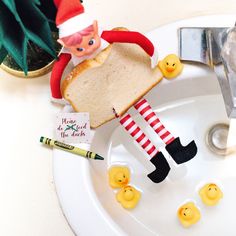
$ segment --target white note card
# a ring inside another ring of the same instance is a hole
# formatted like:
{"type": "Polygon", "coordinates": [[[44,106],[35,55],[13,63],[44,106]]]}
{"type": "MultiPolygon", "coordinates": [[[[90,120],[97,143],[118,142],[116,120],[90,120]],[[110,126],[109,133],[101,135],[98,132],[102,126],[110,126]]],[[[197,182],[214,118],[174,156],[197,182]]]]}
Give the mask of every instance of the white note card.
{"type": "Polygon", "coordinates": [[[56,115],[55,128],[55,138],[59,141],[67,143],[91,143],[90,126],[89,113],[60,113],[56,115]]]}

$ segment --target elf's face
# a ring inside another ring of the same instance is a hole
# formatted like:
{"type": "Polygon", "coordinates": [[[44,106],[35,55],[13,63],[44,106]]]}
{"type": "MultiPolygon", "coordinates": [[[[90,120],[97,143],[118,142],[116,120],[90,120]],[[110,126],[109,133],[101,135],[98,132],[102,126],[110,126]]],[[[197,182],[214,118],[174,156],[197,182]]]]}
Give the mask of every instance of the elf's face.
{"type": "Polygon", "coordinates": [[[93,26],[94,30],[88,35],[87,36],[83,36],[82,42],[78,44],[71,46],[66,46],[67,50],[68,48],[72,54],[78,57],[87,56],[88,56],[94,53],[101,45],[101,39],[99,35],[98,34],[98,27],[96,22],[93,26]]]}

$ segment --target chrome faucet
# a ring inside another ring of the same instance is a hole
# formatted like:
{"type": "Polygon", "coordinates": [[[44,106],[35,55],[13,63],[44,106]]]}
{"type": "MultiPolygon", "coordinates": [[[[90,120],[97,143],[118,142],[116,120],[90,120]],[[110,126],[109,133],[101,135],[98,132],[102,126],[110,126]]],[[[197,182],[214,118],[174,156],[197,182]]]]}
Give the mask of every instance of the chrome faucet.
{"type": "MultiPolygon", "coordinates": [[[[223,49],[227,40],[227,38],[231,31],[231,28],[200,28],[185,27],[179,29],[179,55],[181,60],[186,61],[200,62],[208,66],[213,69],[218,79],[221,89],[227,113],[229,118],[236,118],[236,68],[232,69],[231,65],[226,59],[223,53],[223,49]]],[[[236,44],[236,38],[235,39],[235,46],[236,44]]],[[[236,31],[234,36],[236,37],[236,31]]]]}

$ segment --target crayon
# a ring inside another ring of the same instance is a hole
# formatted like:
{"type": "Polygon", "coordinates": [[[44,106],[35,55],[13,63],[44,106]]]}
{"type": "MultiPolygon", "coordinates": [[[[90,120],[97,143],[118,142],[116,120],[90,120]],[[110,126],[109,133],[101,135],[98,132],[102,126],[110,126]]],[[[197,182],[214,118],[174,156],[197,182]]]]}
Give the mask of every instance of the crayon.
{"type": "Polygon", "coordinates": [[[45,137],[41,137],[40,140],[40,142],[49,146],[63,150],[68,152],[82,156],[86,158],[90,158],[96,160],[104,160],[104,158],[97,154],[93,152],[88,151],[74,146],[70,145],[54,140],[45,137]]]}

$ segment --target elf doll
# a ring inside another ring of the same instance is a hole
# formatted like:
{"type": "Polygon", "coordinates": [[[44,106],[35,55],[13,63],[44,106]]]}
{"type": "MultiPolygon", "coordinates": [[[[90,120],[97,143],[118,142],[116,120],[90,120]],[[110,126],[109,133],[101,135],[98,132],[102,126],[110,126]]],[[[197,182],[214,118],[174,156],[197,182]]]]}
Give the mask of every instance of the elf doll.
{"type": "MultiPolygon", "coordinates": [[[[128,31],[118,31],[114,30],[110,31],[102,31],[99,26],[97,21],[90,18],[84,13],[84,8],[80,1],[81,0],[53,0],[57,8],[56,24],[59,30],[59,37],[58,41],[63,47],[62,51],[58,59],[55,63],[52,71],[50,83],[52,96],[53,99],[58,100],[62,99],[60,87],[63,71],[71,60],[75,66],[78,65],[84,60],[93,58],[112,43],[130,43],[139,45],[150,57],[152,69],[158,64],[157,53],[154,46],[150,40],[142,34],[138,32],[128,31]]],[[[164,127],[145,99],[143,99],[136,104],[134,106],[165,143],[166,145],[166,149],[178,165],[190,160],[197,154],[197,147],[193,141],[185,147],[181,145],[179,138],[174,138],[164,127]]],[[[157,150],[151,142],[132,119],[130,115],[126,113],[123,117],[119,117],[120,122],[125,128],[135,139],[151,158],[151,162],[155,163],[158,168],[160,174],[153,182],[160,182],[164,180],[170,171],[170,167],[163,154],[157,150]]]]}

